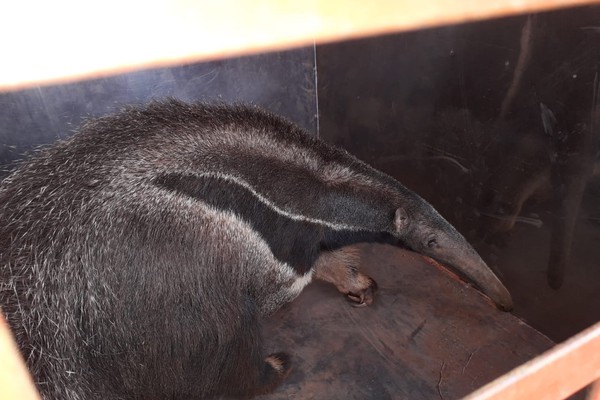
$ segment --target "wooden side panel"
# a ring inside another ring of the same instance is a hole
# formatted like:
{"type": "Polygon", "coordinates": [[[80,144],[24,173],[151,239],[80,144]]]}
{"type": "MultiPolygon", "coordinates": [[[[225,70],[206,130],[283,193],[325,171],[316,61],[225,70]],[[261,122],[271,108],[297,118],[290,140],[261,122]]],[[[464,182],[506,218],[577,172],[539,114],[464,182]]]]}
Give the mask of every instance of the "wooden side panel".
{"type": "Polygon", "coordinates": [[[72,0],[57,0],[46,2],[12,1],[2,5],[0,29],[0,37],[9,39],[0,41],[0,90],[23,88],[42,83],[56,83],[134,70],[293,47],[386,33],[553,9],[595,3],[599,0],[425,0],[421,1],[407,0],[338,1],[326,0],[298,1],[263,0],[243,1],[230,0],[210,1],[162,0],[149,2],[140,0],[126,1],[83,2],[72,0]]]}
{"type": "MultiPolygon", "coordinates": [[[[600,378],[600,323],[595,325],[549,351],[505,375],[467,397],[468,400],[497,400],[536,399],[543,400],[564,399],[593,381],[600,378]]],[[[597,382],[589,398],[599,400],[598,384],[597,382]]]]}
{"type": "Polygon", "coordinates": [[[0,398],[4,400],[38,400],[39,397],[27,370],[23,362],[22,358],[15,345],[9,328],[2,314],[0,312],[0,398]]]}

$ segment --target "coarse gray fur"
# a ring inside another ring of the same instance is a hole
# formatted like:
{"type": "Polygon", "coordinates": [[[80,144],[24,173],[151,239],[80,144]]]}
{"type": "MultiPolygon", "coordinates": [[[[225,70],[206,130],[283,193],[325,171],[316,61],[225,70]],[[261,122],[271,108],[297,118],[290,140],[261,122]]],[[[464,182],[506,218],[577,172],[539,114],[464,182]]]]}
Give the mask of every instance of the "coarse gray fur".
{"type": "MultiPolygon", "coordinates": [[[[274,390],[290,368],[286,354],[262,355],[259,321],[298,295],[315,273],[315,267],[343,253],[345,246],[362,241],[396,242],[454,266],[475,281],[501,308],[511,308],[510,295],[464,238],[425,201],[388,176],[369,167],[343,151],[318,140],[283,119],[252,107],[189,105],[172,100],[125,110],[118,114],[88,121],[75,136],[38,153],[0,184],[0,304],[44,399],[199,399],[222,395],[249,396],[274,390]]],[[[357,293],[347,292],[362,302],[376,286],[364,275],[357,293]]],[[[317,272],[318,277],[335,275],[317,272]]]]}

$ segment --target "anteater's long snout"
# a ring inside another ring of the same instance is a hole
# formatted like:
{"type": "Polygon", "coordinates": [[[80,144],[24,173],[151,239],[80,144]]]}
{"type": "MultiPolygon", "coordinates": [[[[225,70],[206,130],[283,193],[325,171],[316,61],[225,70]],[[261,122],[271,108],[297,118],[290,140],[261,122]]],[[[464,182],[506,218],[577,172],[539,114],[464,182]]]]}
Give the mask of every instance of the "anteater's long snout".
{"type": "Polygon", "coordinates": [[[453,268],[475,283],[486,295],[494,301],[499,309],[509,312],[513,307],[512,297],[506,288],[498,278],[464,237],[430,205],[418,197],[412,204],[412,210],[407,211],[403,206],[395,210],[394,224],[397,234],[403,244],[407,244],[411,249],[453,268]]]}
{"type": "Polygon", "coordinates": [[[439,261],[452,267],[474,282],[487,296],[495,302],[498,308],[504,311],[510,311],[513,307],[512,297],[507,289],[474,249],[470,247],[465,251],[461,251],[456,254],[452,254],[445,257],[438,258],[439,261]]]}

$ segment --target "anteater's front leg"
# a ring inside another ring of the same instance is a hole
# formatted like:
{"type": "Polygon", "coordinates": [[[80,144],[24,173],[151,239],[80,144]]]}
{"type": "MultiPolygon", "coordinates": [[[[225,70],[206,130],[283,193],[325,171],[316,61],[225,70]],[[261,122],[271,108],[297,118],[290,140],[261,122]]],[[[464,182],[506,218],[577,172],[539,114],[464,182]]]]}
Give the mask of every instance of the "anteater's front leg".
{"type": "Polygon", "coordinates": [[[348,296],[349,299],[355,303],[354,305],[358,307],[366,306],[372,304],[374,297],[374,293],[377,288],[376,282],[371,278],[358,271],[358,266],[360,262],[360,254],[357,248],[351,246],[347,246],[333,251],[322,251],[314,267],[314,276],[318,279],[334,284],[340,292],[348,296]]]}

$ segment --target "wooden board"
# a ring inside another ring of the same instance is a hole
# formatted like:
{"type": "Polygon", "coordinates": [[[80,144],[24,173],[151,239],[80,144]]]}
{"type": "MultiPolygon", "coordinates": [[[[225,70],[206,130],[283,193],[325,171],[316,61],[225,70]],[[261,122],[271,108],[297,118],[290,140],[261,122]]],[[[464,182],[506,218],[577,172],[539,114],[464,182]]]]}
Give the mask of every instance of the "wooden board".
{"type": "Polygon", "coordinates": [[[0,399],[5,400],[39,400],[39,396],[23,360],[14,341],[12,334],[1,312],[0,313],[0,399]]]}
{"type": "Polygon", "coordinates": [[[158,67],[308,45],[448,24],[597,3],[598,0],[381,0],[359,1],[319,0],[302,1],[280,0],[231,0],[209,1],[165,0],[146,1],[142,0],[89,2],[70,0],[47,1],[5,1],[0,9],[0,37],[7,39],[0,41],[0,91],[31,87],[40,84],[57,83],[121,73],[137,69],[158,67]]]}
{"type": "Polygon", "coordinates": [[[581,332],[564,342],[532,360],[520,366],[468,396],[468,400],[517,400],[526,399],[549,400],[560,400],[566,398],[596,380],[594,387],[590,389],[587,400],[600,400],[600,355],[600,322],[581,332]]]}
{"type": "Polygon", "coordinates": [[[275,314],[264,326],[267,351],[286,351],[293,356],[293,370],[288,379],[274,394],[260,398],[266,400],[297,398],[313,399],[454,399],[464,396],[553,346],[550,340],[511,314],[498,311],[475,289],[443,272],[417,254],[383,245],[362,245],[364,270],[379,283],[376,302],[372,307],[354,308],[331,286],[318,282],[310,286],[294,301],[275,314]]]}

